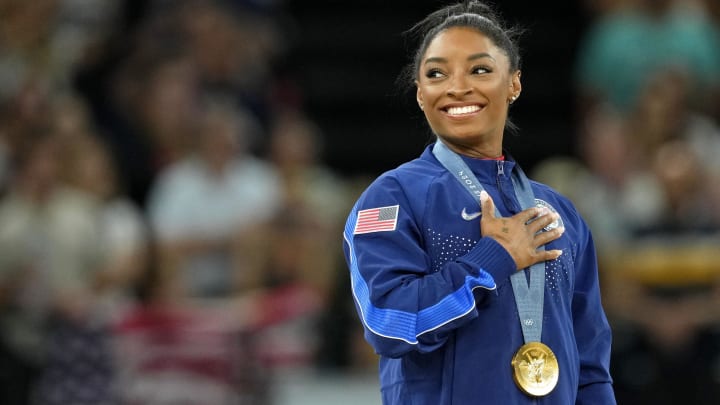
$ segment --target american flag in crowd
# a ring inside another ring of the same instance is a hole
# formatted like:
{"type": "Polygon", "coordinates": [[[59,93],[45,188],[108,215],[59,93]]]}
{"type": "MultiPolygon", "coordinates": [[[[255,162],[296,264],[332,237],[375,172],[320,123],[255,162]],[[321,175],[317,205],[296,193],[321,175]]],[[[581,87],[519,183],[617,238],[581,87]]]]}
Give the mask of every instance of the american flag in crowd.
{"type": "Polygon", "coordinates": [[[362,210],[358,212],[357,222],[356,222],[354,234],[360,234],[384,231],[392,231],[396,229],[399,205],[391,206],[362,210]]]}

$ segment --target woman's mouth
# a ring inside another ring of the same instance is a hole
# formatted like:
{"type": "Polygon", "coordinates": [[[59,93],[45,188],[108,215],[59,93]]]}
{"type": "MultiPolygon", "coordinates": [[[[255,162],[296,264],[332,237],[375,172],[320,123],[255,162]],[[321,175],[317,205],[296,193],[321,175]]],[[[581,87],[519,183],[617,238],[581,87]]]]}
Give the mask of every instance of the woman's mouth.
{"type": "Polygon", "coordinates": [[[477,105],[469,105],[465,106],[458,106],[448,107],[444,109],[447,114],[451,116],[455,116],[457,117],[472,114],[481,110],[481,107],[477,105]]]}

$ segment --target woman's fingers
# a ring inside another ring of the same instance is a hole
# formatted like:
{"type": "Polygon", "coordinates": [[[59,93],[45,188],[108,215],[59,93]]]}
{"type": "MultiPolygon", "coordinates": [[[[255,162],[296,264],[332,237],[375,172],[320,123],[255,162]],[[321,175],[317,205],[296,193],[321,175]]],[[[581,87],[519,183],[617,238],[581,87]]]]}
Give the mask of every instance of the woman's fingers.
{"type": "Polygon", "coordinates": [[[558,213],[553,213],[549,211],[545,208],[532,208],[525,211],[536,210],[537,212],[536,216],[532,217],[527,221],[528,230],[533,233],[536,233],[547,227],[549,225],[556,221],[559,217],[558,213]]]}
{"type": "Polygon", "coordinates": [[[562,236],[564,227],[547,228],[559,219],[558,214],[550,211],[546,208],[531,207],[511,217],[497,217],[492,199],[484,190],[480,195],[481,208],[483,213],[480,223],[483,236],[491,237],[500,243],[511,255],[520,269],[541,261],[554,260],[562,254],[562,250],[537,250],[562,236]]]}
{"type": "Polygon", "coordinates": [[[549,250],[538,252],[541,257],[540,258],[537,262],[554,260],[558,258],[558,257],[562,255],[562,250],[558,249],[554,249],[556,250],[549,250]]]}
{"type": "Polygon", "coordinates": [[[483,190],[480,194],[481,208],[482,214],[482,218],[485,219],[495,218],[495,208],[492,199],[487,192],[483,190]]]}
{"type": "Polygon", "coordinates": [[[542,208],[533,207],[524,210],[517,214],[516,213],[516,217],[523,223],[528,224],[532,222],[536,222],[537,219],[542,217],[547,210],[542,208]]]}

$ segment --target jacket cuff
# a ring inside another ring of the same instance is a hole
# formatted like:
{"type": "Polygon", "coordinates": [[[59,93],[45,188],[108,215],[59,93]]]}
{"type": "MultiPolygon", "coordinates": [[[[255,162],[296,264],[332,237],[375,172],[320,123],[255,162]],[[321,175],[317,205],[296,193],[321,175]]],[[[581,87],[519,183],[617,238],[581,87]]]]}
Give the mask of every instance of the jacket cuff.
{"type": "Polygon", "coordinates": [[[517,271],[516,264],[514,260],[502,245],[492,238],[486,237],[480,240],[473,249],[463,256],[460,257],[456,260],[470,266],[478,273],[482,270],[490,274],[496,282],[509,278],[513,274],[517,271]]]}

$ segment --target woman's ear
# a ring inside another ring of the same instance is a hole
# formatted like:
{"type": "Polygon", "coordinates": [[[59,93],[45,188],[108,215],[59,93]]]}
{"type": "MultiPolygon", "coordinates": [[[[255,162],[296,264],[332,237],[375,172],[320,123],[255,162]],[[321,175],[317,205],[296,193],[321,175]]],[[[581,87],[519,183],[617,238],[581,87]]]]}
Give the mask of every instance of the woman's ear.
{"type": "Polygon", "coordinates": [[[511,86],[512,86],[511,93],[513,98],[516,99],[520,95],[522,87],[521,82],[521,72],[522,71],[518,70],[512,75],[511,86]]]}
{"type": "Polygon", "coordinates": [[[521,76],[521,72],[522,71],[518,70],[513,73],[510,81],[508,103],[512,104],[520,95],[522,87],[520,78],[521,76]]]}
{"type": "Polygon", "coordinates": [[[417,87],[416,98],[417,102],[421,110],[423,110],[424,106],[423,102],[423,98],[422,93],[419,86],[418,87],[418,83],[416,80],[416,89],[417,87]]]}

